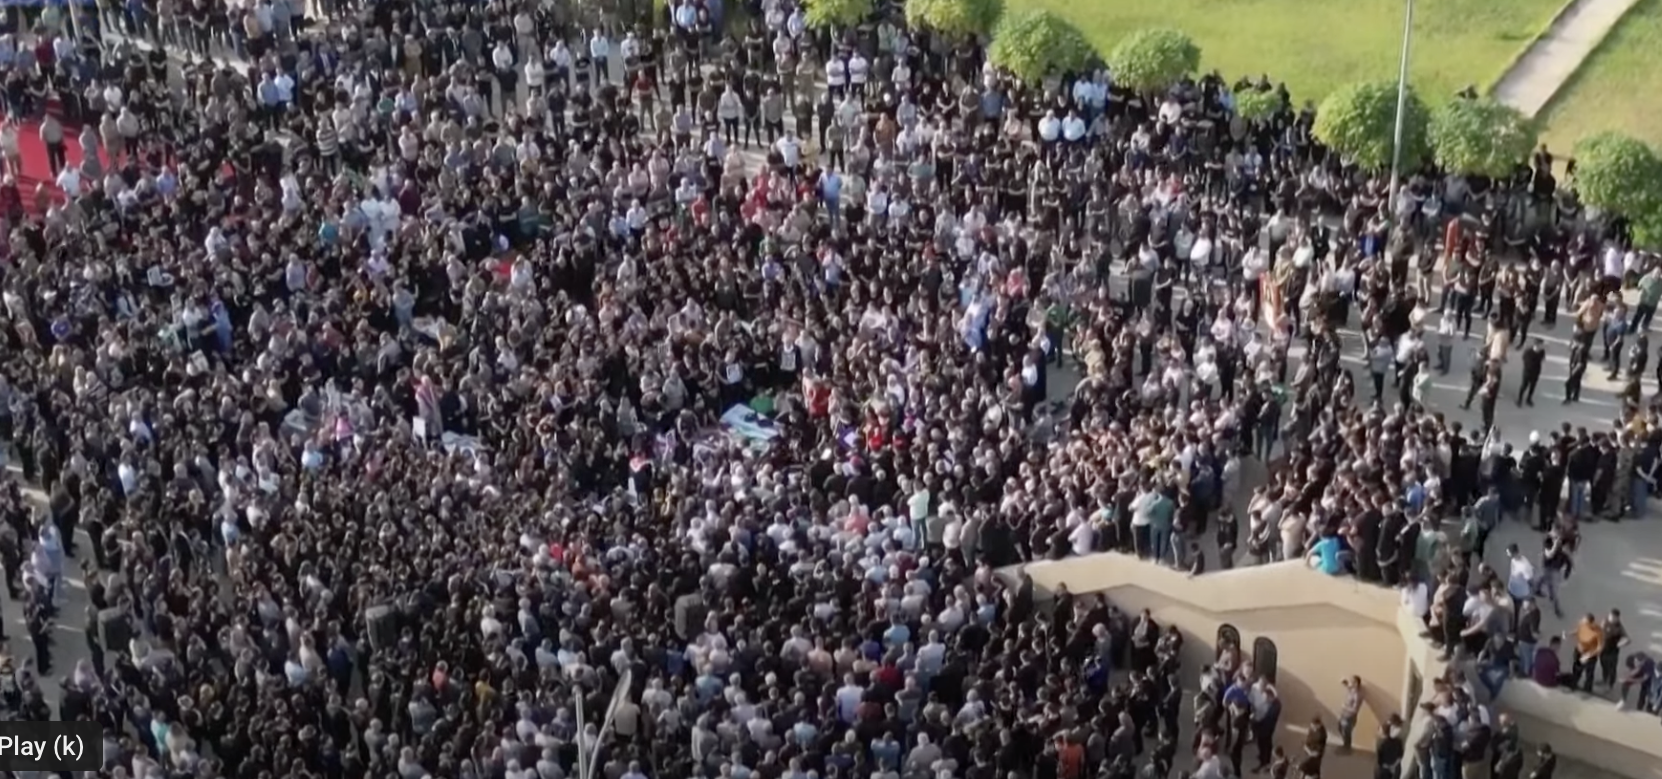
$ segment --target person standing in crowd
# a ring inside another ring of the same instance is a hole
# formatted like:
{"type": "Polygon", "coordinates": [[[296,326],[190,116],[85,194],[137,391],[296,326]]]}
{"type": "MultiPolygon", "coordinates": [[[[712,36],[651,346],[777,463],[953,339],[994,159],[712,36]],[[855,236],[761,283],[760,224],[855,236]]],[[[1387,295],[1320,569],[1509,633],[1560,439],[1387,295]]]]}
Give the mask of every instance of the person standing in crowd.
{"type": "Polygon", "coordinates": [[[610,59],[612,54],[610,37],[601,29],[596,28],[590,31],[587,50],[594,74],[594,81],[597,86],[607,84],[611,79],[610,59]]]}
{"type": "Polygon", "coordinates": [[[1557,766],[1557,757],[1551,745],[1543,742],[1537,749],[1536,755],[1537,763],[1529,775],[1529,779],[1554,779],[1557,766]]]}
{"type": "Polygon", "coordinates": [[[1659,699],[1658,668],[1656,661],[1645,653],[1637,652],[1625,657],[1624,670],[1618,691],[1617,704],[1618,708],[1628,708],[1629,692],[1637,690],[1636,700],[1632,706],[1647,714],[1657,714],[1662,700],[1659,699]]]}
{"type": "Polygon", "coordinates": [[[48,112],[41,121],[38,131],[41,143],[45,146],[49,171],[55,177],[67,167],[67,153],[65,141],[65,129],[56,116],[48,112]]]}
{"type": "Polygon", "coordinates": [[[1603,639],[1598,659],[1600,681],[1605,688],[1615,690],[1618,678],[1622,651],[1631,641],[1623,622],[1620,609],[1611,609],[1601,624],[1603,639]]]}
{"type": "MultiPolygon", "coordinates": [[[[1336,723],[1347,746],[1366,697],[1354,677],[1338,723],[1313,722],[1303,750],[1284,737],[1274,674],[1226,648],[1183,724],[1184,636],[1095,595],[1044,591],[1007,567],[1101,551],[1132,552],[1203,575],[1211,554],[1230,568],[1236,516],[1247,516],[1249,559],[1317,560],[1331,573],[1394,586],[1447,649],[1506,670],[1533,607],[1480,558],[1501,517],[1532,501],[1565,548],[1540,560],[1542,599],[1567,572],[1576,519],[1623,508],[1662,414],[1626,393],[1620,440],[1602,429],[1513,458],[1497,403],[1511,344],[1524,349],[1520,405],[1533,400],[1529,289],[1576,303],[1579,359],[1601,331],[1632,380],[1643,329],[1592,290],[1624,235],[1585,232],[1543,160],[1476,197],[1462,178],[1417,174],[1392,203],[1387,183],[1352,174],[1277,86],[1201,75],[1148,102],[1103,74],[1061,74],[1044,90],[989,65],[984,51],[875,8],[868,38],[816,29],[800,2],[756,2],[730,32],[721,3],[687,0],[662,7],[659,25],[538,3],[328,5],[311,32],[286,3],[189,4],[189,48],[247,57],[178,67],[107,44],[95,69],[13,67],[8,106],[38,121],[54,176],[0,188],[13,235],[0,266],[0,438],[23,471],[0,475],[0,559],[15,577],[40,671],[50,666],[51,620],[84,617],[91,669],[69,662],[112,736],[111,770],[224,775],[571,776],[579,767],[608,777],[874,775],[1166,776],[1189,743],[1198,777],[1240,775],[1247,748],[1272,776],[1332,774],[1324,729],[1336,723]],[[1433,348],[1440,371],[1471,370],[1484,428],[1444,404],[1429,375],[1433,348]],[[1553,230],[1528,235],[1496,205],[1522,194],[1553,207],[1553,230]],[[78,531],[91,541],[83,609],[59,608],[78,531]],[[51,127],[96,138],[109,156],[74,166],[45,140],[51,127]],[[1235,115],[1236,97],[1259,88],[1278,102],[1266,122],[1235,115]],[[1469,367],[1452,341],[1479,314],[1490,326],[1469,367]],[[1507,267],[1512,251],[1562,259],[1540,279],[1507,267]],[[1429,313],[1435,257],[1449,265],[1447,316],[1429,313]],[[1349,368],[1362,344],[1373,396],[1349,368]],[[1444,534],[1449,518],[1470,519],[1461,546],[1444,534]],[[1079,716],[1026,717],[1027,700],[1079,716]]],[[[1433,777],[1506,757],[1468,681],[1439,682],[1432,738],[1414,752],[1433,777]]],[[[1383,733],[1379,767],[1395,772],[1407,734],[1399,717],[1383,733]]],[[[14,676],[17,710],[39,713],[42,681],[14,676]]],[[[59,716],[86,709],[67,689],[59,716]]]]}
{"type": "Polygon", "coordinates": [[[1351,753],[1355,726],[1363,703],[1362,680],[1358,675],[1343,680],[1344,698],[1338,713],[1336,722],[1340,739],[1339,755],[1347,755],[1351,753]]]}
{"type": "Polygon", "coordinates": [[[1478,397],[1488,383],[1491,372],[1491,367],[1484,351],[1480,349],[1472,352],[1468,390],[1465,399],[1461,405],[1461,409],[1469,409],[1474,399],[1478,397]]]}
{"type": "Polygon", "coordinates": [[[1606,636],[1602,625],[1594,615],[1589,613],[1585,615],[1572,631],[1574,642],[1574,660],[1570,674],[1570,686],[1582,692],[1591,693],[1595,676],[1599,666],[1599,661],[1605,650],[1606,636]]]}
{"type": "Polygon", "coordinates": [[[1531,339],[1522,352],[1521,356],[1522,366],[1522,377],[1517,396],[1517,406],[1534,406],[1534,394],[1545,363],[1546,351],[1543,343],[1539,336],[1531,339]]]}
{"type": "Polygon", "coordinates": [[[1587,369],[1587,346],[1578,342],[1571,347],[1568,362],[1569,366],[1564,385],[1564,404],[1576,403],[1580,400],[1583,378],[1587,369]]]}

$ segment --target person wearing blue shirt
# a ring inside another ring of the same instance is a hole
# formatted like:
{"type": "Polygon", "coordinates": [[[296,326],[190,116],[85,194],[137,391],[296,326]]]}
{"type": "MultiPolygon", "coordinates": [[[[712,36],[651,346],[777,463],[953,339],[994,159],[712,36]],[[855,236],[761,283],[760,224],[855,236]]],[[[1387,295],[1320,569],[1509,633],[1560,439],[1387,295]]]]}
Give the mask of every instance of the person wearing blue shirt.
{"type": "Polygon", "coordinates": [[[1339,539],[1336,534],[1328,534],[1323,537],[1314,545],[1311,556],[1315,567],[1328,575],[1337,576],[1344,572],[1344,553],[1339,539]]]}
{"type": "Polygon", "coordinates": [[[677,26],[686,34],[691,34],[694,30],[697,20],[697,13],[691,2],[683,1],[676,9],[674,13],[674,19],[677,26]]]}
{"type": "Polygon", "coordinates": [[[885,734],[870,745],[872,753],[878,766],[898,767],[900,765],[901,751],[901,745],[893,739],[892,735],[885,734]]]}
{"type": "Polygon", "coordinates": [[[1087,661],[1086,670],[1086,680],[1088,688],[1097,694],[1101,694],[1106,692],[1110,676],[1110,664],[1100,656],[1093,656],[1087,661]]]}
{"type": "Polygon", "coordinates": [[[695,681],[695,689],[700,705],[707,704],[721,694],[725,686],[720,678],[712,673],[707,667],[702,674],[695,681]]]}
{"type": "Polygon", "coordinates": [[[840,210],[840,194],[843,182],[839,174],[833,169],[826,167],[821,177],[821,195],[833,225],[837,221],[840,210]]]}
{"type": "Polygon", "coordinates": [[[798,721],[792,728],[792,737],[798,746],[806,747],[817,741],[819,734],[818,727],[806,721],[798,721]]]}
{"type": "Polygon", "coordinates": [[[178,183],[178,179],[171,169],[164,169],[162,173],[156,178],[156,190],[163,198],[170,198],[177,191],[178,183]]]}
{"type": "Polygon", "coordinates": [[[1225,708],[1236,705],[1248,708],[1252,706],[1250,696],[1247,690],[1237,681],[1232,683],[1225,691],[1222,697],[1222,702],[1225,708]]]}
{"type": "Polygon", "coordinates": [[[1411,515],[1417,516],[1424,506],[1426,493],[1424,485],[1417,479],[1409,483],[1404,496],[1405,507],[1411,515]]]}
{"type": "Polygon", "coordinates": [[[884,632],[884,641],[887,646],[892,647],[899,647],[904,645],[910,641],[911,637],[911,632],[909,627],[903,622],[896,621],[892,623],[890,627],[884,632]]]}
{"type": "Polygon", "coordinates": [[[258,94],[262,107],[269,111],[277,109],[281,105],[282,99],[281,91],[269,72],[262,76],[261,81],[258,86],[258,94]]]}

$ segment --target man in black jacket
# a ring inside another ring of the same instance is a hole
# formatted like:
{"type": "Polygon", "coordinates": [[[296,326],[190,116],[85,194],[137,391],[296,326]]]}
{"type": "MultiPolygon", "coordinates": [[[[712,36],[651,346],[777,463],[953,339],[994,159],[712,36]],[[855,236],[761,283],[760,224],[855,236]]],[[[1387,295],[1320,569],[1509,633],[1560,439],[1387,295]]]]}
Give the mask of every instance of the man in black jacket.
{"type": "Polygon", "coordinates": [[[1493,779],[1519,779],[1523,768],[1523,755],[1521,750],[1515,747],[1510,747],[1499,750],[1493,769],[1493,779]]]}
{"type": "Polygon", "coordinates": [[[1541,338],[1535,336],[1522,351],[1522,378],[1517,397],[1517,405],[1534,406],[1533,397],[1544,365],[1545,351],[1541,338]]]}
{"type": "Polygon", "coordinates": [[[1543,468],[1540,485],[1536,499],[1538,506],[1536,529],[1541,530],[1551,526],[1556,520],[1564,482],[1567,475],[1564,455],[1560,450],[1554,449],[1549,452],[1547,462],[1543,468]]]}
{"type": "MultiPolygon", "coordinates": [[[[1615,437],[1601,434],[1595,438],[1597,446],[1595,450],[1596,464],[1592,485],[1592,501],[1591,514],[1596,517],[1604,517],[1612,505],[1611,499],[1619,463],[1615,437]]],[[[1615,518],[1619,518],[1623,498],[1619,497],[1614,500],[1615,518]]]]}
{"type": "Polygon", "coordinates": [[[1569,359],[1569,371],[1565,381],[1565,397],[1562,403],[1567,404],[1579,401],[1581,392],[1582,380],[1587,368],[1587,356],[1586,347],[1577,342],[1572,348],[1569,359]]]}
{"type": "Polygon", "coordinates": [[[34,648],[37,668],[42,676],[50,675],[52,667],[50,648],[50,636],[52,629],[49,610],[41,597],[32,594],[25,608],[25,623],[34,648]]]}
{"type": "Polygon", "coordinates": [[[1400,714],[1393,713],[1385,724],[1381,727],[1375,750],[1376,758],[1375,779],[1394,779],[1400,775],[1400,766],[1405,753],[1405,746],[1403,734],[1403,722],[1400,714]]]}
{"type": "Polygon", "coordinates": [[[1598,448],[1582,428],[1567,458],[1565,472],[1569,485],[1569,504],[1568,509],[1572,516],[1579,518],[1587,513],[1589,507],[1591,483],[1596,475],[1599,461],[1598,448]]]}
{"type": "Polygon", "coordinates": [[[1462,409],[1469,409],[1488,379],[1490,366],[1483,351],[1479,349],[1473,354],[1470,372],[1470,381],[1467,394],[1461,406],[1462,409]]]}
{"type": "Polygon", "coordinates": [[[1537,754],[1538,762],[1536,768],[1529,774],[1530,779],[1553,779],[1557,764],[1557,758],[1550,744],[1543,743],[1539,748],[1537,754]]]}

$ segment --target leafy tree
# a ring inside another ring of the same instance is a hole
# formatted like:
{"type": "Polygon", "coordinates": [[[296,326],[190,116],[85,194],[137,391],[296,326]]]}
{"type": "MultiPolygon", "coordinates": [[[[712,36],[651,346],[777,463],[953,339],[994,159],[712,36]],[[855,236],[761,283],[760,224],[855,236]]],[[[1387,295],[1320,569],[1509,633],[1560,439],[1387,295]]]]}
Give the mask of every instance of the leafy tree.
{"type": "Polygon", "coordinates": [[[1235,94],[1235,113],[1247,121],[1257,121],[1270,118],[1285,107],[1279,91],[1250,88],[1235,94]]]}
{"type": "Polygon", "coordinates": [[[1661,222],[1662,210],[1662,160],[1643,142],[1620,133],[1606,132],[1582,139],[1574,148],[1575,171],[1573,176],[1574,188],[1584,203],[1628,218],[1641,228],[1661,222]]]}
{"type": "MultiPolygon", "coordinates": [[[[1370,171],[1384,170],[1390,166],[1393,155],[1397,101],[1397,84],[1394,80],[1356,83],[1338,89],[1322,102],[1318,109],[1313,131],[1319,141],[1345,158],[1370,171]]],[[[1426,157],[1428,110],[1411,88],[1404,106],[1404,129],[1401,161],[1405,170],[1415,167],[1426,157]]]]}
{"type": "Polygon", "coordinates": [[[1166,89],[1192,73],[1199,67],[1201,50],[1185,33],[1171,29],[1151,29],[1137,32],[1123,39],[1114,49],[1107,59],[1115,82],[1142,92],[1152,92],[1166,89]]]}
{"type": "Polygon", "coordinates": [[[865,22],[874,12],[873,0],[806,0],[805,19],[809,25],[816,27],[850,28],[865,22]]]}
{"type": "Polygon", "coordinates": [[[1437,164],[1447,170],[1464,174],[1498,177],[1509,175],[1515,167],[1526,159],[1535,146],[1537,134],[1533,123],[1519,111],[1491,98],[1468,99],[1456,98],[1432,113],[1429,130],[1429,140],[1437,164]]]}
{"type": "Polygon", "coordinates": [[[1662,202],[1648,212],[1632,219],[1630,223],[1632,238],[1636,246],[1653,251],[1662,250],[1662,202]]]}
{"type": "Polygon", "coordinates": [[[908,0],[905,6],[905,17],[910,26],[931,29],[951,37],[964,38],[971,36],[985,37],[991,35],[1004,11],[1004,0],[908,0]]]}
{"type": "Polygon", "coordinates": [[[988,55],[991,62],[1025,82],[1034,85],[1049,75],[1069,71],[1080,71],[1087,67],[1096,54],[1093,47],[1078,29],[1060,17],[1047,11],[1037,10],[1021,14],[1004,16],[996,27],[988,55]]]}

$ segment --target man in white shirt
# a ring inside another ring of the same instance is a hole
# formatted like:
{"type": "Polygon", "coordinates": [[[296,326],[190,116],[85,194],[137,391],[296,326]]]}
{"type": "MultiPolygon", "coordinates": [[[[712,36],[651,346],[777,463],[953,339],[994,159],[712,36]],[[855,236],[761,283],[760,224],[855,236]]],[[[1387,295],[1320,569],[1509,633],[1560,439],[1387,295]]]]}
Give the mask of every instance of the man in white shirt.
{"type": "Polygon", "coordinates": [[[907,92],[910,87],[912,72],[904,59],[900,59],[895,64],[891,73],[891,80],[895,87],[903,93],[907,92]]]}
{"type": "Polygon", "coordinates": [[[1072,94],[1075,105],[1085,106],[1090,104],[1094,94],[1095,86],[1092,81],[1085,79],[1080,79],[1075,81],[1072,90],[1072,94]]]}
{"type": "Polygon", "coordinates": [[[564,84],[569,78],[572,56],[570,51],[565,42],[561,40],[556,42],[549,51],[546,58],[552,75],[557,82],[564,84]]]}
{"type": "Polygon", "coordinates": [[[70,165],[60,170],[56,178],[56,183],[63,192],[67,200],[74,200],[80,196],[82,189],[82,175],[79,167],[70,165]]]}
{"type": "Polygon", "coordinates": [[[1072,524],[1068,536],[1073,553],[1077,556],[1083,556],[1092,554],[1096,535],[1096,527],[1081,516],[1072,516],[1069,520],[1072,524]]]}
{"type": "Polygon", "coordinates": [[[511,48],[506,41],[499,41],[492,51],[492,64],[499,73],[510,72],[514,69],[514,56],[511,48]]]}
{"type": "Polygon", "coordinates": [[[285,71],[279,71],[272,81],[279,103],[285,107],[293,103],[294,97],[295,82],[292,76],[285,71]]]}
{"type": "Polygon", "coordinates": [[[696,26],[697,18],[697,12],[690,0],[683,0],[675,10],[674,19],[676,25],[684,35],[690,35],[696,26]]]}
{"type": "Polygon", "coordinates": [[[1158,111],[1158,118],[1163,124],[1170,125],[1176,125],[1181,118],[1184,112],[1183,105],[1174,98],[1168,98],[1160,107],[1158,111]]]}
{"type": "Polygon", "coordinates": [[[531,95],[535,96],[542,91],[545,83],[546,75],[543,64],[539,59],[533,56],[526,63],[523,67],[525,82],[531,95]]]}
{"type": "Polygon", "coordinates": [[[842,96],[847,80],[847,64],[841,57],[833,56],[827,59],[825,66],[825,75],[828,92],[834,96],[842,96]]]}
{"type": "Polygon", "coordinates": [[[854,94],[864,96],[870,72],[870,62],[856,50],[848,60],[848,75],[850,87],[854,94]]]}
{"type": "Polygon", "coordinates": [[[592,32],[589,44],[589,49],[597,84],[608,82],[610,73],[609,60],[611,47],[609,39],[601,30],[596,29],[592,32]]]}
{"type": "Polygon", "coordinates": [[[1050,111],[1038,122],[1038,132],[1047,149],[1060,137],[1061,129],[1061,120],[1056,117],[1054,111],[1050,111]]]}
{"type": "Polygon", "coordinates": [[[1533,596],[1537,575],[1533,565],[1515,543],[1507,547],[1509,566],[1507,585],[1507,591],[1513,602],[1513,613],[1517,615],[1523,601],[1533,596]]]}
{"type": "Polygon", "coordinates": [[[1070,111],[1068,115],[1062,122],[1062,134],[1064,139],[1068,144],[1073,145],[1080,143],[1086,135],[1087,127],[1085,120],[1075,111],[1070,111]]]}
{"type": "Polygon", "coordinates": [[[791,176],[795,177],[800,166],[801,156],[801,145],[795,135],[794,131],[787,130],[774,145],[779,153],[784,166],[791,176]]]}

